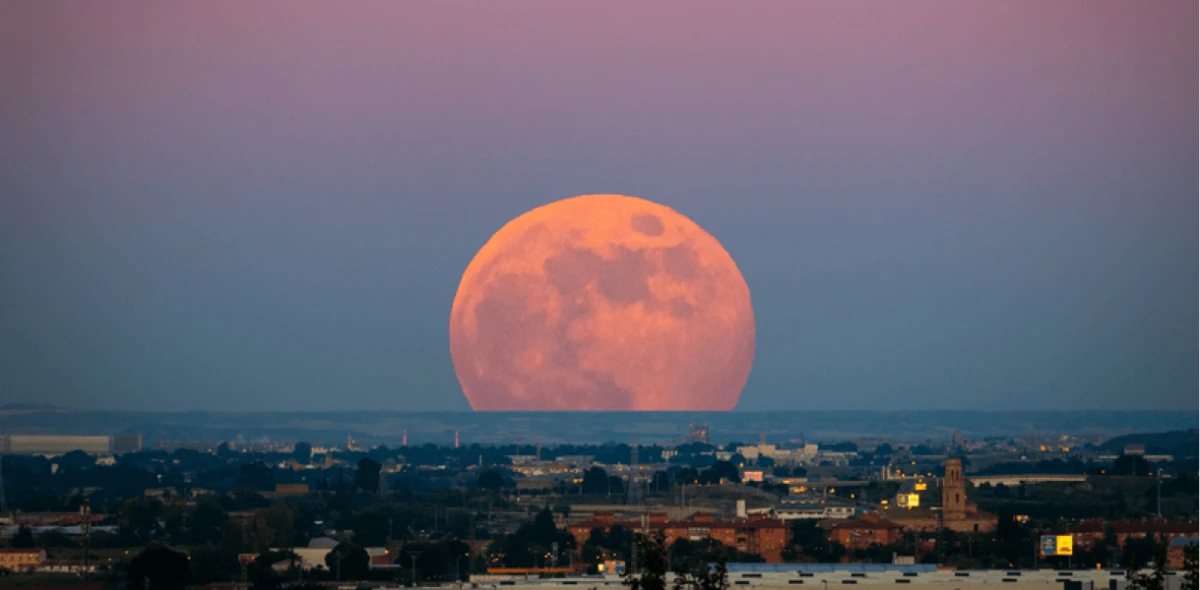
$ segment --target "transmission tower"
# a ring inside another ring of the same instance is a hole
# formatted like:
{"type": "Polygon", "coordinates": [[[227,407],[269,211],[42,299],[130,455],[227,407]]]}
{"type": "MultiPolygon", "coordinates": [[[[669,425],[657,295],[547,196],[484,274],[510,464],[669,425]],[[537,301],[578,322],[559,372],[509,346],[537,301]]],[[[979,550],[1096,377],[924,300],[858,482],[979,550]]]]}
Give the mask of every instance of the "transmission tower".
{"type": "MultiPolygon", "coordinates": [[[[644,497],[639,464],[639,438],[635,436],[632,441],[631,448],[631,456],[630,473],[627,486],[628,498],[627,503],[635,508],[640,520],[640,532],[644,537],[649,538],[648,522],[644,504],[644,497]]],[[[636,547],[631,554],[631,566],[628,570],[629,575],[636,575],[639,571],[638,551],[636,547]]]]}
{"type": "Polygon", "coordinates": [[[634,436],[631,446],[631,459],[627,489],[627,503],[632,506],[637,506],[640,512],[643,501],[642,490],[639,481],[639,446],[638,437],[634,436]]]}

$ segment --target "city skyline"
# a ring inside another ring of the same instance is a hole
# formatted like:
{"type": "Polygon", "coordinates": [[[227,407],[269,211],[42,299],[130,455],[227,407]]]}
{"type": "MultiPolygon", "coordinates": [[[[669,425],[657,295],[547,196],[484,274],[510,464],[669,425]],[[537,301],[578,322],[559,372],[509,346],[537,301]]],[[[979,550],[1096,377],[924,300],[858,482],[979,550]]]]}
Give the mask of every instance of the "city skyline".
{"type": "Polygon", "coordinates": [[[463,4],[450,2],[362,3],[352,12],[321,3],[71,4],[17,1],[0,6],[0,399],[86,409],[185,411],[469,410],[450,359],[447,321],[463,270],[496,229],[527,210],[566,197],[597,192],[635,195],[674,208],[714,235],[736,261],[753,296],[756,342],[753,368],[735,411],[879,409],[1147,409],[1195,412],[1197,403],[1197,43],[1195,3],[763,3],[755,12],[716,2],[685,12],[674,5],[463,4]]]}

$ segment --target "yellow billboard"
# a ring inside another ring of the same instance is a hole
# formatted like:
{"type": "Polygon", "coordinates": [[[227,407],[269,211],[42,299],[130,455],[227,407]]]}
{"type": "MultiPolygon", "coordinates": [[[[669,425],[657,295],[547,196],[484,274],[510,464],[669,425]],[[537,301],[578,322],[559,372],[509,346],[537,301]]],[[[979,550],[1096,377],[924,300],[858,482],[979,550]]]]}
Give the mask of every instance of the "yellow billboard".
{"type": "Polygon", "coordinates": [[[1073,555],[1073,538],[1069,535],[1046,535],[1041,537],[1041,553],[1046,556],[1069,556],[1073,555]]]}
{"type": "Polygon", "coordinates": [[[909,508],[915,508],[919,506],[920,496],[917,494],[900,494],[896,497],[898,506],[909,508]]]}

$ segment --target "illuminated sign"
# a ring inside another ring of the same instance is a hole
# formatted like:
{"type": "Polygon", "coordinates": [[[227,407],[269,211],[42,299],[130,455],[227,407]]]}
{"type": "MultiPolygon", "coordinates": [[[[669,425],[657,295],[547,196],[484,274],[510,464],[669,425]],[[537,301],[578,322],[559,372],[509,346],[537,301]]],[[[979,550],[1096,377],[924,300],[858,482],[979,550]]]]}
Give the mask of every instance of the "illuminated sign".
{"type": "Polygon", "coordinates": [[[913,488],[917,491],[923,491],[927,490],[927,484],[924,482],[917,482],[913,488]]]}
{"type": "Polygon", "coordinates": [[[896,499],[898,504],[896,505],[907,508],[915,508],[919,506],[920,502],[920,496],[917,494],[899,494],[896,499]]]}
{"type": "Polygon", "coordinates": [[[1071,536],[1067,535],[1046,535],[1041,537],[1041,553],[1045,556],[1069,556],[1073,555],[1073,540],[1071,536]]]}
{"type": "Polygon", "coordinates": [[[743,480],[746,481],[762,482],[764,478],[764,474],[763,471],[745,471],[743,475],[743,480]]]}

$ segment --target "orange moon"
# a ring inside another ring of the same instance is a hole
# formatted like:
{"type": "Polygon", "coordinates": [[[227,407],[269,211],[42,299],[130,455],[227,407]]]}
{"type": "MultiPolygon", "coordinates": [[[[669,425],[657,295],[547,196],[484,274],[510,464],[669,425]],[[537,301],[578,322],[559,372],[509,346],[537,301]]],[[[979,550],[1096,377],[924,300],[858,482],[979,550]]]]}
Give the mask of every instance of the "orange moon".
{"type": "Polygon", "coordinates": [[[668,207],[633,197],[617,195],[587,195],[561,200],[532,210],[507,223],[483,246],[465,270],[452,306],[449,337],[453,364],[464,392],[474,410],[511,411],[633,410],[640,411],[726,411],[736,406],[751,369],[755,347],[755,325],[749,289],[736,264],[716,239],[685,216],[668,207]]]}

